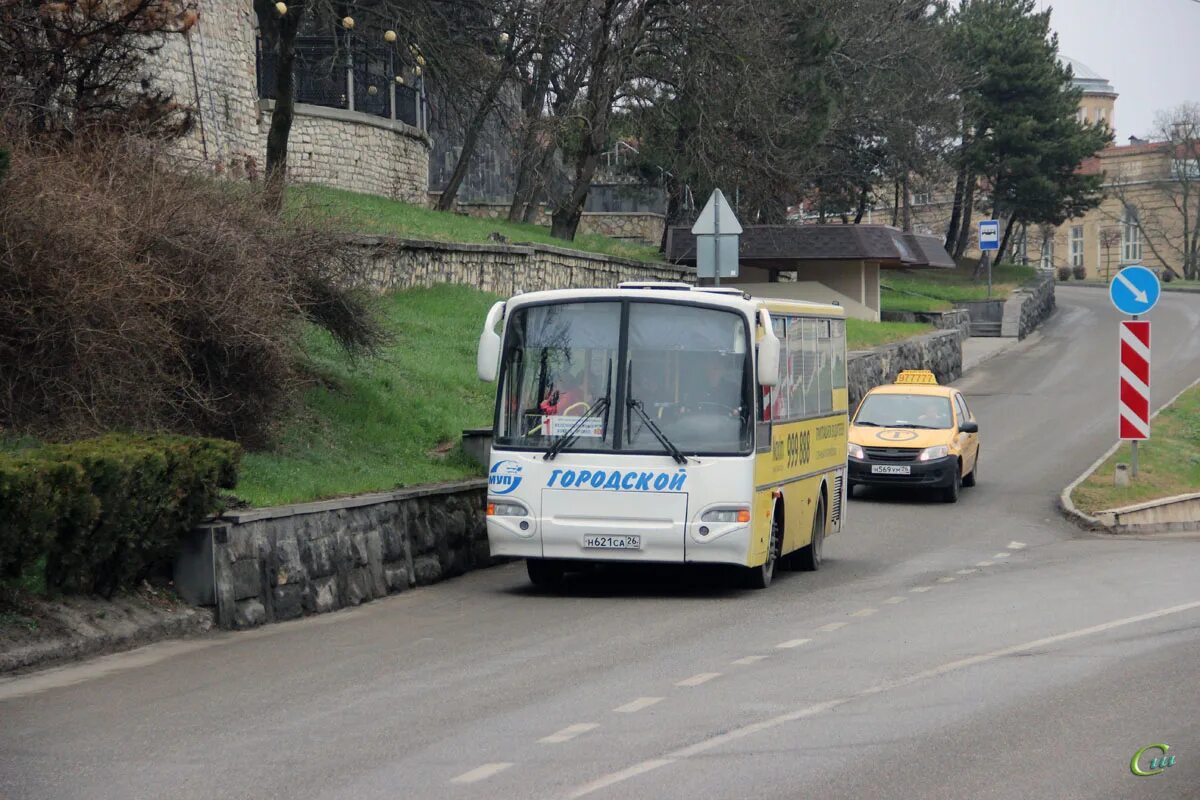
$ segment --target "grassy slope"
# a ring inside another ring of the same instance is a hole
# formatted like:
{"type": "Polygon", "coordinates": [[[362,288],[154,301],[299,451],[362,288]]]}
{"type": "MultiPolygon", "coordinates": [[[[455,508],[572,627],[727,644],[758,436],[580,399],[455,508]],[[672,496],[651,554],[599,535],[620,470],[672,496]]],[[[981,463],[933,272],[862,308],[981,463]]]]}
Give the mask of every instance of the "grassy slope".
{"type": "Polygon", "coordinates": [[[847,348],[852,351],[865,349],[927,333],[933,330],[932,326],[921,323],[884,322],[878,323],[854,319],[847,319],[847,348]]]}
{"type": "Polygon", "coordinates": [[[1153,421],[1150,440],[1139,444],[1139,476],[1128,487],[1116,488],[1113,482],[1116,462],[1130,463],[1130,446],[1125,444],[1073,492],[1073,500],[1080,509],[1089,513],[1200,490],[1200,385],[1188,391],[1153,421]]]}
{"type": "Polygon", "coordinates": [[[430,455],[435,448],[456,445],[463,429],[490,424],[493,387],[477,380],[474,364],[478,330],[494,297],[463,286],[440,286],[401,293],[383,300],[385,316],[396,337],[380,358],[350,364],[328,337],[314,332],[308,341],[319,381],[305,392],[301,408],[283,428],[274,452],[246,454],[236,495],[258,507],[461,478],[479,471],[452,446],[447,456],[430,455]]]}
{"type": "MultiPolygon", "coordinates": [[[[881,302],[883,310],[908,311],[933,311],[950,309],[955,302],[987,299],[986,278],[975,281],[972,266],[950,270],[937,270],[885,271],[881,278],[881,302]]],[[[1016,287],[1035,276],[1036,268],[1005,264],[993,268],[993,297],[1003,298],[1016,287]]]]}
{"type": "Polygon", "coordinates": [[[361,232],[398,235],[407,238],[470,243],[488,243],[488,235],[498,231],[512,243],[533,242],[645,261],[661,261],[656,247],[590,234],[579,234],[572,243],[551,237],[548,228],[539,225],[509,223],[505,220],[478,219],[449,212],[440,212],[374,195],[361,194],[313,185],[300,185],[289,188],[288,203],[290,207],[306,207],[336,217],[348,229],[361,232]]]}

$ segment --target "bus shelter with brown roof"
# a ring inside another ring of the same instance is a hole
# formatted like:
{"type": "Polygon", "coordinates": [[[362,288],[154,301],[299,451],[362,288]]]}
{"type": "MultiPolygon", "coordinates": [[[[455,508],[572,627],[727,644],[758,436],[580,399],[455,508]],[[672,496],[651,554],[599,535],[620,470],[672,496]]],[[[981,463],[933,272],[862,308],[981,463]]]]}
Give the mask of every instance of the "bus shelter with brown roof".
{"type": "MultiPolygon", "coordinates": [[[[724,284],[745,289],[753,294],[824,302],[839,301],[851,316],[877,321],[880,317],[880,273],[887,269],[948,269],[956,266],[938,238],[929,235],[905,233],[887,225],[775,225],[745,226],[739,241],[739,277],[724,284]]],[[[666,258],[673,263],[694,267],[696,262],[696,242],[688,227],[671,227],[667,233],[666,258]]]]}

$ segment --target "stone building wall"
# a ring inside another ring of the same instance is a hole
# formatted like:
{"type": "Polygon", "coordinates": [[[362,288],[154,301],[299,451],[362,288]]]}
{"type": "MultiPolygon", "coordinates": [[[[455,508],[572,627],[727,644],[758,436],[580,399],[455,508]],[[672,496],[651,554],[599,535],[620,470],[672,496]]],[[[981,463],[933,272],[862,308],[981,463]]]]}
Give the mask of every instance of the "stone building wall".
{"type": "Polygon", "coordinates": [[[361,280],[379,292],[446,283],[463,284],[505,296],[525,291],[573,288],[614,287],[622,281],[641,280],[695,282],[694,271],[662,263],[640,262],[544,245],[460,244],[411,240],[379,236],[355,236],[350,241],[358,251],[362,267],[361,280]]]}
{"type": "MultiPolygon", "coordinates": [[[[256,72],[256,21],[250,0],[199,0],[201,20],[187,35],[170,36],[149,67],[159,86],[172,92],[176,101],[197,108],[197,125],[178,146],[187,159],[234,177],[252,177],[263,172],[272,101],[259,101],[256,72]]],[[[289,143],[289,176],[292,181],[310,182],[424,204],[428,180],[430,142],[427,135],[407,124],[363,113],[297,103],[289,143]]]]}

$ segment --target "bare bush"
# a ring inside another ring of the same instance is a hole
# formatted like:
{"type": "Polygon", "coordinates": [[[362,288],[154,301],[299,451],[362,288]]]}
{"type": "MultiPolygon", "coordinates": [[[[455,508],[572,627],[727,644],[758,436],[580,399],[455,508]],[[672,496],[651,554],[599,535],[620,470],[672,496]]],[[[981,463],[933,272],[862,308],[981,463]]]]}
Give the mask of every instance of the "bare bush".
{"type": "Polygon", "coordinates": [[[306,319],[326,328],[351,352],[373,349],[381,335],[363,295],[351,290],[355,266],[339,235],[309,220],[273,215],[264,208],[257,186],[217,181],[179,169],[143,139],[116,137],[108,140],[37,142],[17,137],[11,146],[11,167],[0,189],[0,425],[59,438],[112,429],[165,430],[221,436],[252,444],[262,441],[297,377],[297,340],[306,319]]]}

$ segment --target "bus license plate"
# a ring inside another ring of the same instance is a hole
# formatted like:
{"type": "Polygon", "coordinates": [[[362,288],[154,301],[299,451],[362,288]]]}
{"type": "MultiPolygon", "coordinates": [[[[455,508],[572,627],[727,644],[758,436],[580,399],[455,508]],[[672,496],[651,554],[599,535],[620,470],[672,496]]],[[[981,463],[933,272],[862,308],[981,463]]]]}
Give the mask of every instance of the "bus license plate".
{"type": "Polygon", "coordinates": [[[911,475],[911,467],[906,465],[872,465],[871,470],[872,474],[901,475],[911,475]]]}
{"type": "Polygon", "coordinates": [[[588,536],[584,538],[584,547],[590,549],[641,550],[641,535],[622,535],[616,536],[606,535],[604,536],[588,536]]]}

